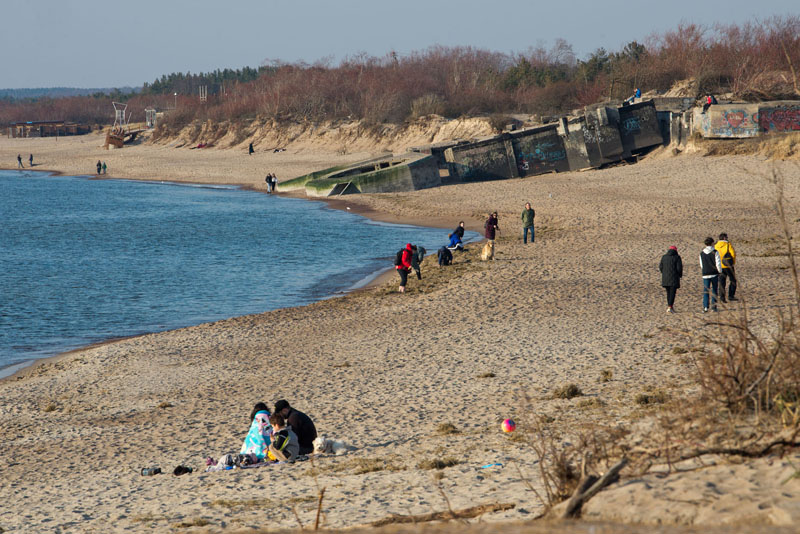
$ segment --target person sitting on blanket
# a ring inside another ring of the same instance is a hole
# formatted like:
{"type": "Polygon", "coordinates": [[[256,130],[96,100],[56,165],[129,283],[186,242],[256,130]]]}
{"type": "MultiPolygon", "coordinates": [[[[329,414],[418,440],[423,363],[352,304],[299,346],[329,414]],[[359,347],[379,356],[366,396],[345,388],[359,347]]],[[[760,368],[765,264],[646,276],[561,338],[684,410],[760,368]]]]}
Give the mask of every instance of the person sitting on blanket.
{"type": "Polygon", "coordinates": [[[272,442],[269,446],[268,453],[269,459],[276,461],[289,462],[293,462],[299,454],[299,442],[297,436],[287,424],[282,415],[276,413],[270,416],[269,420],[273,427],[272,442]]]}
{"type": "Polygon", "coordinates": [[[251,413],[251,425],[248,433],[243,443],[240,453],[242,455],[253,455],[257,461],[251,463],[257,463],[262,461],[266,458],[271,441],[270,435],[272,430],[270,423],[270,414],[267,407],[262,401],[256,404],[251,413]]]}

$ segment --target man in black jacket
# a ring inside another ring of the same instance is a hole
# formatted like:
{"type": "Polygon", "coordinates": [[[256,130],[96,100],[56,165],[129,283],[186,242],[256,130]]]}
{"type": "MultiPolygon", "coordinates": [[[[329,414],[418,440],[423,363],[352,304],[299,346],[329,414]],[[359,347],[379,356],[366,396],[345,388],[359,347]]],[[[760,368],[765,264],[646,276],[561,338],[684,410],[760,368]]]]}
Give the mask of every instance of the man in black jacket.
{"type": "Polygon", "coordinates": [[[276,402],[274,411],[273,413],[282,415],[290,426],[292,430],[297,436],[299,444],[299,454],[303,455],[313,453],[313,442],[317,436],[317,432],[314,424],[310,417],[303,413],[292,408],[287,401],[282,399],[276,402]]]}
{"type": "Polygon", "coordinates": [[[667,307],[667,313],[674,313],[674,302],[677,290],[680,286],[680,279],[682,276],[682,261],[677,252],[677,247],[671,245],[666,254],[662,257],[659,265],[659,269],[662,274],[662,286],[666,289],[668,309],[667,307]]]}

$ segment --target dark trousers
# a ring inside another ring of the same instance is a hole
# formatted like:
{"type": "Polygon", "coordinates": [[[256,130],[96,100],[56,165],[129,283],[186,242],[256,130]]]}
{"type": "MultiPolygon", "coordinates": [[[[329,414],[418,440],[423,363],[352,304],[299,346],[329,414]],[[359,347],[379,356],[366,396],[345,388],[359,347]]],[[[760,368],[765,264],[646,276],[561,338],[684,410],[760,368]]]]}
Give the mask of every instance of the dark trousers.
{"type": "Polygon", "coordinates": [[[403,287],[407,285],[409,270],[404,268],[398,268],[397,271],[401,279],[400,286],[403,287]]]}
{"type": "Polygon", "coordinates": [[[524,227],[523,230],[523,241],[526,245],[527,243],[527,237],[528,231],[530,231],[531,243],[535,243],[535,237],[534,228],[535,227],[532,226],[528,227],[524,227]]]}
{"type": "Polygon", "coordinates": [[[729,268],[723,268],[722,272],[719,276],[719,291],[720,299],[725,302],[726,283],[728,278],[731,280],[728,288],[728,298],[734,298],[737,286],[737,282],[734,267],[729,268]]]}
{"type": "Polygon", "coordinates": [[[678,287],[676,286],[663,286],[666,291],[667,299],[667,303],[669,307],[673,307],[678,287]]]}

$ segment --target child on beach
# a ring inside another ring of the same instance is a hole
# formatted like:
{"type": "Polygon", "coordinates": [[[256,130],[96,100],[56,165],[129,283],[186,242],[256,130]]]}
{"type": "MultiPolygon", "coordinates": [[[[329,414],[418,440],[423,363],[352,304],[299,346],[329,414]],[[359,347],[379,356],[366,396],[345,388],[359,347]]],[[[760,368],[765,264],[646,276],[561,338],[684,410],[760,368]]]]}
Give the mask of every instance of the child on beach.
{"type": "Polygon", "coordinates": [[[299,441],[296,435],[286,423],[282,415],[275,413],[268,419],[273,428],[272,441],[268,449],[268,456],[271,461],[293,462],[299,454],[299,441]]]}

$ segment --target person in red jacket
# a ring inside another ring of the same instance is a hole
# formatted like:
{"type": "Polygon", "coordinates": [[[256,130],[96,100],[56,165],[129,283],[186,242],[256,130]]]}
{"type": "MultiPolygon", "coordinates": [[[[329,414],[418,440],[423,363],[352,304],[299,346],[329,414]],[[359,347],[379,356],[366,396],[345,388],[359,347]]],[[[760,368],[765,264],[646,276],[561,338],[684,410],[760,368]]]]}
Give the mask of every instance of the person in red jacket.
{"type": "Polygon", "coordinates": [[[413,252],[412,245],[408,242],[402,253],[400,264],[396,266],[396,268],[400,277],[401,281],[399,288],[399,292],[403,293],[405,291],[405,287],[407,283],[408,275],[412,266],[411,264],[413,252]]]}

